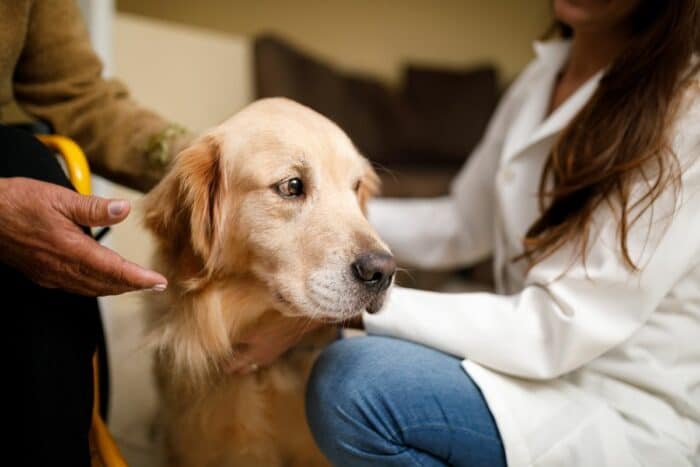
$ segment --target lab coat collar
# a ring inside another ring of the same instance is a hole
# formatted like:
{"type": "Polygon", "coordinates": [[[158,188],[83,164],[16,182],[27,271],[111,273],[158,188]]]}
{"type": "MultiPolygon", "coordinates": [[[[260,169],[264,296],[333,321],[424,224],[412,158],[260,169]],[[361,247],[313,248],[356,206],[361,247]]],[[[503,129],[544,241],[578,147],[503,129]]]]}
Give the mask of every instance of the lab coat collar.
{"type": "Polygon", "coordinates": [[[569,54],[571,44],[570,40],[558,39],[545,41],[535,41],[533,44],[533,49],[537,58],[537,60],[550,63],[554,66],[561,67],[569,54]]]}
{"type": "Polygon", "coordinates": [[[535,42],[533,46],[537,59],[539,69],[529,84],[529,92],[506,138],[504,149],[504,163],[524,153],[526,149],[548,138],[558,135],[588,101],[594,93],[605,70],[600,71],[586,82],[551,114],[545,117],[556,78],[568,58],[570,49],[570,40],[555,40],[544,42],[535,42]]]}

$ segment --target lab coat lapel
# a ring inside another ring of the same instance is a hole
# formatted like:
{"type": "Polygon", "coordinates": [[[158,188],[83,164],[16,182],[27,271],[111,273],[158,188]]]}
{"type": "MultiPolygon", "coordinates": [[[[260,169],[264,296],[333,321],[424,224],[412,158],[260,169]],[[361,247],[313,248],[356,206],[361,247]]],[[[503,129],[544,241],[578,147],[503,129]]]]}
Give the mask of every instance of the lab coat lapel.
{"type": "Polygon", "coordinates": [[[548,138],[558,135],[583,107],[596,90],[603,71],[592,77],[550,115],[545,118],[550,101],[557,74],[563,66],[568,56],[569,46],[567,42],[536,43],[535,48],[542,68],[536,79],[532,81],[528,95],[505,138],[502,159],[502,165],[525,153],[528,148],[548,138]]]}
{"type": "Polygon", "coordinates": [[[585,83],[547,118],[536,130],[528,142],[527,146],[534,144],[546,138],[560,133],[573,119],[589,100],[597,88],[599,81],[604,72],[600,71],[585,83]]]}
{"type": "Polygon", "coordinates": [[[546,108],[549,102],[549,98],[556,74],[556,70],[543,68],[540,72],[536,80],[531,83],[529,93],[519,111],[505,137],[504,146],[504,151],[502,159],[503,164],[507,163],[532,143],[532,139],[546,113],[546,108]]]}

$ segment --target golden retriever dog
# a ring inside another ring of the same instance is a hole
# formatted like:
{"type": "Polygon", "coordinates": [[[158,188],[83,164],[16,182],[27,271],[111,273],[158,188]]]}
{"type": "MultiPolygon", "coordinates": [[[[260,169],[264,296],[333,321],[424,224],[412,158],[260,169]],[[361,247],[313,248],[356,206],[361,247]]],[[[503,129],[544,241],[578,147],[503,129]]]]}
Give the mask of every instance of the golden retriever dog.
{"type": "Polygon", "coordinates": [[[305,421],[304,392],[310,369],[323,347],[339,336],[335,324],[349,319],[364,311],[377,311],[393,279],[395,264],[387,246],[379,239],[364,216],[363,206],[378,187],[378,179],[367,160],[360,155],[346,135],[335,124],[310,109],[286,99],[274,98],[255,102],[219,126],[207,131],[177,157],[165,178],[145,197],[145,224],[157,239],[156,268],[169,277],[168,291],[152,300],[152,338],[157,348],[155,368],[162,399],[166,449],[170,465],[189,467],[228,466],[291,466],[306,467],[329,465],[314,443],[305,421]],[[267,323],[291,318],[324,321],[272,365],[247,375],[227,373],[226,366],[237,357],[235,349],[239,337],[267,323]]]}

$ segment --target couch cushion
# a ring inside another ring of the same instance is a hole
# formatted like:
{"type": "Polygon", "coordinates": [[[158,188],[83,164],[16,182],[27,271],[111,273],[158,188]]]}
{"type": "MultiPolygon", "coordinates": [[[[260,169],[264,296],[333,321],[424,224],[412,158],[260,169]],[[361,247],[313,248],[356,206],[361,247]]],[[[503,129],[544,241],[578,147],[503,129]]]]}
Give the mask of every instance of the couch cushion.
{"type": "Polygon", "coordinates": [[[417,166],[443,167],[452,172],[464,162],[478,141],[495,106],[498,96],[496,69],[488,65],[460,70],[448,70],[410,65],[405,69],[404,83],[398,91],[394,91],[376,78],[341,71],[295,48],[284,41],[273,36],[263,36],[255,39],[254,48],[257,97],[285,96],[307,105],[330,118],[345,130],[360,150],[373,161],[394,168],[406,165],[417,166]]]}
{"type": "Polygon", "coordinates": [[[400,150],[404,160],[416,163],[429,160],[433,163],[442,164],[461,164],[479,141],[497,102],[498,96],[497,78],[495,69],[488,65],[460,70],[450,70],[410,65],[404,71],[404,82],[401,98],[403,106],[400,141],[400,150]]]}
{"type": "Polygon", "coordinates": [[[398,147],[396,142],[398,118],[396,97],[377,80],[367,77],[341,72],[311,57],[273,37],[264,36],[257,39],[254,45],[257,98],[279,96],[288,97],[310,107],[328,117],[339,125],[350,137],[361,152],[374,161],[386,162],[394,156],[398,147]]]}

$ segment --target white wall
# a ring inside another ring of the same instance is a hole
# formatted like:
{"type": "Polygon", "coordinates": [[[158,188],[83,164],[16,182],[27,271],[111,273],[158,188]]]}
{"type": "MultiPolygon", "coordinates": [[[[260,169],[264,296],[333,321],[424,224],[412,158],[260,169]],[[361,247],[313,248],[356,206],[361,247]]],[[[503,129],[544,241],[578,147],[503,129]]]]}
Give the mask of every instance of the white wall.
{"type": "Polygon", "coordinates": [[[79,0],[78,3],[81,9],[90,34],[90,38],[93,48],[101,59],[104,65],[103,72],[104,76],[112,76],[112,27],[115,11],[114,0],[79,0]]]}

